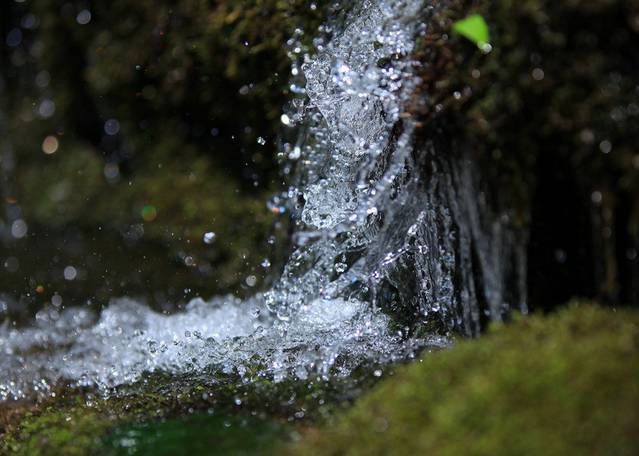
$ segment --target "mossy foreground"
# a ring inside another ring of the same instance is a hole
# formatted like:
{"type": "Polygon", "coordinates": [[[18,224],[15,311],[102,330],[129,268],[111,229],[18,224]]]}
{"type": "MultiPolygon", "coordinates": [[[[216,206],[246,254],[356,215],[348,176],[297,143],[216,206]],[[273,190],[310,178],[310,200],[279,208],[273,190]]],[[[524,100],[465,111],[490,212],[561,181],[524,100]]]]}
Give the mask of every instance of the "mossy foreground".
{"type": "Polygon", "coordinates": [[[322,380],[318,378],[274,383],[262,377],[253,377],[248,381],[212,369],[178,375],[154,373],[134,384],[121,387],[103,400],[90,391],[61,389],[38,405],[0,403],[0,454],[35,456],[61,455],[164,454],[210,455],[215,454],[271,454],[291,440],[291,434],[304,427],[324,421],[371,386],[378,379],[363,372],[357,372],[347,379],[322,380]]]}
{"type": "Polygon", "coordinates": [[[214,378],[214,374],[188,377],[156,376],[108,400],[97,400],[88,406],[84,397],[70,392],[28,412],[17,409],[0,411],[3,434],[0,438],[0,454],[48,455],[123,454],[274,454],[282,451],[288,441],[300,431],[303,438],[285,450],[291,454],[558,454],[638,454],[639,445],[639,313],[631,311],[614,312],[591,306],[574,306],[549,317],[536,316],[491,329],[487,335],[477,340],[463,341],[448,350],[425,354],[421,360],[395,370],[384,368],[387,378],[371,389],[371,381],[362,381],[346,394],[338,382],[299,382],[273,384],[263,381],[251,385],[219,378],[208,385],[203,377],[214,378]],[[346,410],[342,407],[363,390],[369,391],[346,410]]]}
{"type": "Polygon", "coordinates": [[[612,312],[589,306],[570,308],[548,318],[532,317],[508,326],[494,327],[489,334],[479,340],[463,342],[449,350],[429,355],[399,371],[357,402],[353,408],[330,427],[319,432],[309,432],[301,443],[292,449],[292,454],[342,455],[415,454],[446,455],[482,454],[499,455],[639,454],[639,315],[635,312],[612,312]]]}

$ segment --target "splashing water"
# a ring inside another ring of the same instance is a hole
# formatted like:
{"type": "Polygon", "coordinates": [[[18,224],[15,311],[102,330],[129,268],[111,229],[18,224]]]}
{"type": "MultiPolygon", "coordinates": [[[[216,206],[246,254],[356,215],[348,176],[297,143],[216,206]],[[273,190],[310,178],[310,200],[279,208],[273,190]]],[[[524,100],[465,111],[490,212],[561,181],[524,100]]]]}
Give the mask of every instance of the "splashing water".
{"type": "Polygon", "coordinates": [[[343,25],[328,25],[322,30],[331,39],[316,38],[317,55],[304,57],[301,68],[305,82],[304,97],[293,101],[294,109],[282,116],[284,125],[296,124],[301,140],[285,146],[287,170],[294,169],[293,184],[280,198],[291,211],[296,224],[293,252],[280,278],[271,290],[243,301],[230,297],[192,301],[181,314],[165,316],[129,299],[115,300],[97,317],[83,309],[40,311],[33,327],[17,331],[6,324],[0,328],[0,399],[20,398],[33,393],[47,393],[60,379],[79,386],[94,386],[105,391],[114,386],[135,381],[146,371],[186,372],[212,366],[222,372],[243,375],[249,369],[278,380],[291,376],[304,379],[311,375],[346,375],[363,361],[388,362],[403,359],[424,345],[446,345],[446,333],[454,329],[474,335],[484,315],[498,320],[509,305],[526,309],[520,282],[517,293],[506,289],[513,277],[521,277],[523,263],[515,261],[517,274],[501,258],[523,258],[521,247],[503,217],[490,216],[486,204],[479,198],[472,165],[462,158],[447,157],[430,142],[416,148],[414,122],[402,112],[418,82],[413,73],[416,63],[410,60],[416,36],[423,31],[423,7],[420,1],[365,0],[351,10],[343,25]]]}

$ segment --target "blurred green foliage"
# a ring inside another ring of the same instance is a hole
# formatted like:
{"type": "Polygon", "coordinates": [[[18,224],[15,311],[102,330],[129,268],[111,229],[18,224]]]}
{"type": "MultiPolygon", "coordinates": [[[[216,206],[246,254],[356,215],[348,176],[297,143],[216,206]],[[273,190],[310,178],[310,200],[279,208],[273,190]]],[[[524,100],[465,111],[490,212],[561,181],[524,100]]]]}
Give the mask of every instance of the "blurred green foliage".
{"type": "Polygon", "coordinates": [[[461,342],[449,350],[427,354],[389,377],[355,403],[352,409],[326,429],[309,431],[299,445],[292,449],[291,454],[336,455],[396,455],[419,454],[450,455],[497,455],[636,454],[639,447],[636,437],[639,425],[639,314],[627,311],[613,312],[587,305],[562,310],[554,316],[523,319],[511,325],[494,326],[486,336],[478,340],[461,342]]]}
{"type": "MultiPolygon", "coordinates": [[[[258,265],[271,251],[267,239],[274,232],[273,225],[284,223],[268,212],[264,201],[280,186],[275,157],[279,118],[288,94],[290,60],[287,40],[298,32],[304,52],[326,12],[322,2],[267,0],[221,1],[188,0],[172,1],[135,1],[85,2],[47,0],[23,3],[8,2],[1,7],[3,37],[16,27],[21,30],[22,42],[3,48],[0,93],[0,109],[7,121],[6,145],[12,152],[2,191],[7,203],[17,207],[35,234],[48,236],[51,244],[69,228],[82,231],[89,245],[93,233],[143,232],[143,240],[158,244],[157,255],[169,261],[173,258],[193,257],[192,270],[204,265],[208,283],[191,277],[191,284],[209,294],[236,289],[250,272],[261,280],[265,272],[258,265]],[[59,146],[52,154],[43,153],[42,143],[48,135],[57,138],[59,146]],[[204,246],[203,233],[216,232],[216,243],[204,246]],[[145,206],[153,211],[153,217],[140,213],[145,206]]],[[[112,264],[113,270],[127,266],[112,264]]],[[[95,242],[90,249],[101,249],[95,242]]]]}

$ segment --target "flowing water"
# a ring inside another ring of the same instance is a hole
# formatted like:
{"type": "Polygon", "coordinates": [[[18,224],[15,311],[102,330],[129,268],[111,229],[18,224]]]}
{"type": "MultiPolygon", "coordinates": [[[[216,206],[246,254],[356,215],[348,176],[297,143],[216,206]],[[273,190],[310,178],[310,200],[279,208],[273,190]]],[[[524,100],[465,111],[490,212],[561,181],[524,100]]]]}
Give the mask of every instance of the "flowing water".
{"type": "MultiPolygon", "coordinates": [[[[194,299],[183,312],[167,317],[131,299],[116,299],[98,316],[83,308],[42,310],[31,327],[19,330],[5,324],[0,330],[0,399],[19,398],[35,392],[45,394],[59,381],[106,390],[136,380],[146,371],[187,372],[213,366],[221,372],[243,375],[248,370],[279,380],[290,377],[346,375],[363,362],[390,362],[407,358],[426,345],[447,345],[450,330],[474,336],[484,319],[501,319],[511,306],[525,310],[523,240],[516,240],[504,214],[492,214],[480,191],[477,173],[470,161],[430,141],[415,141],[416,124],[404,111],[418,82],[411,57],[416,37],[426,29],[429,9],[417,0],[362,0],[339,21],[324,26],[315,41],[316,53],[295,58],[293,88],[297,95],[282,118],[284,136],[297,138],[282,145],[283,169],[292,185],[269,203],[282,211],[290,210],[295,224],[294,248],[280,278],[271,289],[244,301],[227,296],[207,301],[194,299]]],[[[295,37],[288,44],[296,48],[295,37]]]]}

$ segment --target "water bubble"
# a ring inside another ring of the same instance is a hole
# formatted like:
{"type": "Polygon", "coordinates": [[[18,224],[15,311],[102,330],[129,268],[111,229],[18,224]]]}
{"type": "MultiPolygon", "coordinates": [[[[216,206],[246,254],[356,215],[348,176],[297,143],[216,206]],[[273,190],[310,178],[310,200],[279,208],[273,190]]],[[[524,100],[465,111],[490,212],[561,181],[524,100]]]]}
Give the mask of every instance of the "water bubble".
{"type": "Polygon", "coordinates": [[[86,9],[83,9],[77,14],[76,19],[77,23],[81,25],[85,25],[88,24],[91,20],[92,16],[90,11],[86,9]]]}
{"type": "Polygon", "coordinates": [[[158,212],[155,206],[151,204],[144,205],[140,213],[142,218],[145,222],[150,222],[154,221],[157,217],[158,216],[158,212]]]}
{"type": "Polygon", "coordinates": [[[305,380],[308,379],[308,371],[305,366],[301,365],[300,365],[295,368],[295,374],[297,378],[301,380],[305,380]]]}
{"type": "Polygon", "coordinates": [[[118,120],[114,119],[109,119],[105,122],[104,126],[104,130],[107,135],[113,136],[118,134],[120,130],[120,125],[118,120]]]}
{"type": "Polygon", "coordinates": [[[245,282],[249,287],[253,287],[257,283],[257,279],[256,276],[252,275],[250,275],[246,277],[245,282]]]}
{"type": "Polygon", "coordinates": [[[7,46],[12,47],[16,47],[20,45],[23,37],[21,29],[16,27],[11,30],[8,34],[6,38],[6,42],[7,46]]]}
{"type": "Polygon", "coordinates": [[[535,81],[540,81],[544,79],[545,75],[543,69],[539,68],[534,68],[532,72],[532,76],[535,81]]]}
{"type": "Polygon", "coordinates": [[[212,232],[205,232],[203,236],[203,242],[206,244],[211,244],[215,242],[216,237],[216,233],[212,232]]]}
{"type": "Polygon", "coordinates": [[[118,179],[120,172],[118,164],[114,163],[106,163],[104,166],[103,171],[105,178],[110,181],[114,181],[118,179]]]}
{"type": "Polygon", "coordinates": [[[61,306],[63,301],[61,296],[57,293],[52,296],[51,301],[52,305],[56,306],[54,307],[59,307],[61,306]]]}
{"type": "Polygon", "coordinates": [[[566,262],[567,258],[567,253],[565,250],[561,249],[556,249],[554,253],[556,263],[563,264],[566,262]]]}
{"type": "Polygon", "coordinates": [[[73,281],[77,276],[77,271],[75,267],[69,265],[65,267],[63,273],[65,280],[69,281],[73,281]]]}
{"type": "Polygon", "coordinates": [[[257,143],[262,146],[266,144],[266,140],[262,137],[261,136],[257,138],[257,143]]]}
{"type": "Polygon", "coordinates": [[[11,233],[14,238],[20,239],[26,236],[28,231],[28,227],[26,222],[22,219],[18,219],[13,222],[11,226],[11,233]]]}
{"type": "Polygon", "coordinates": [[[609,154],[611,152],[612,148],[612,143],[608,140],[604,140],[600,142],[599,147],[601,152],[605,154],[609,154]]]}
{"type": "Polygon", "coordinates": [[[50,135],[44,138],[42,145],[42,150],[45,154],[49,155],[53,154],[58,150],[59,144],[58,139],[54,136],[50,135]]]}
{"type": "Polygon", "coordinates": [[[21,21],[21,26],[26,29],[31,30],[32,30],[38,27],[39,21],[38,17],[33,14],[29,13],[24,16],[23,17],[21,21]]]}
{"type": "Polygon", "coordinates": [[[12,272],[16,272],[19,268],[20,264],[18,259],[12,256],[7,258],[4,262],[4,266],[7,271],[12,272]]]}
{"type": "Polygon", "coordinates": [[[295,146],[291,152],[289,154],[289,159],[294,160],[296,160],[300,158],[301,154],[301,149],[299,146],[295,146]]]}
{"type": "Polygon", "coordinates": [[[591,195],[591,201],[595,204],[599,204],[602,202],[603,196],[601,192],[599,191],[593,191],[591,195]]]}
{"type": "Polygon", "coordinates": [[[43,70],[39,72],[38,72],[35,78],[35,82],[38,87],[42,88],[46,88],[49,84],[51,79],[49,71],[43,70]]]}
{"type": "Polygon", "coordinates": [[[282,310],[279,310],[276,314],[277,319],[281,321],[286,322],[290,321],[290,315],[289,315],[282,310]]]}
{"type": "Polygon", "coordinates": [[[38,115],[43,118],[47,118],[51,117],[55,113],[56,105],[52,100],[48,99],[43,99],[40,103],[37,109],[38,115]]]}
{"type": "Polygon", "coordinates": [[[487,43],[482,43],[479,47],[483,53],[487,54],[491,52],[493,48],[491,44],[487,43]]]}

